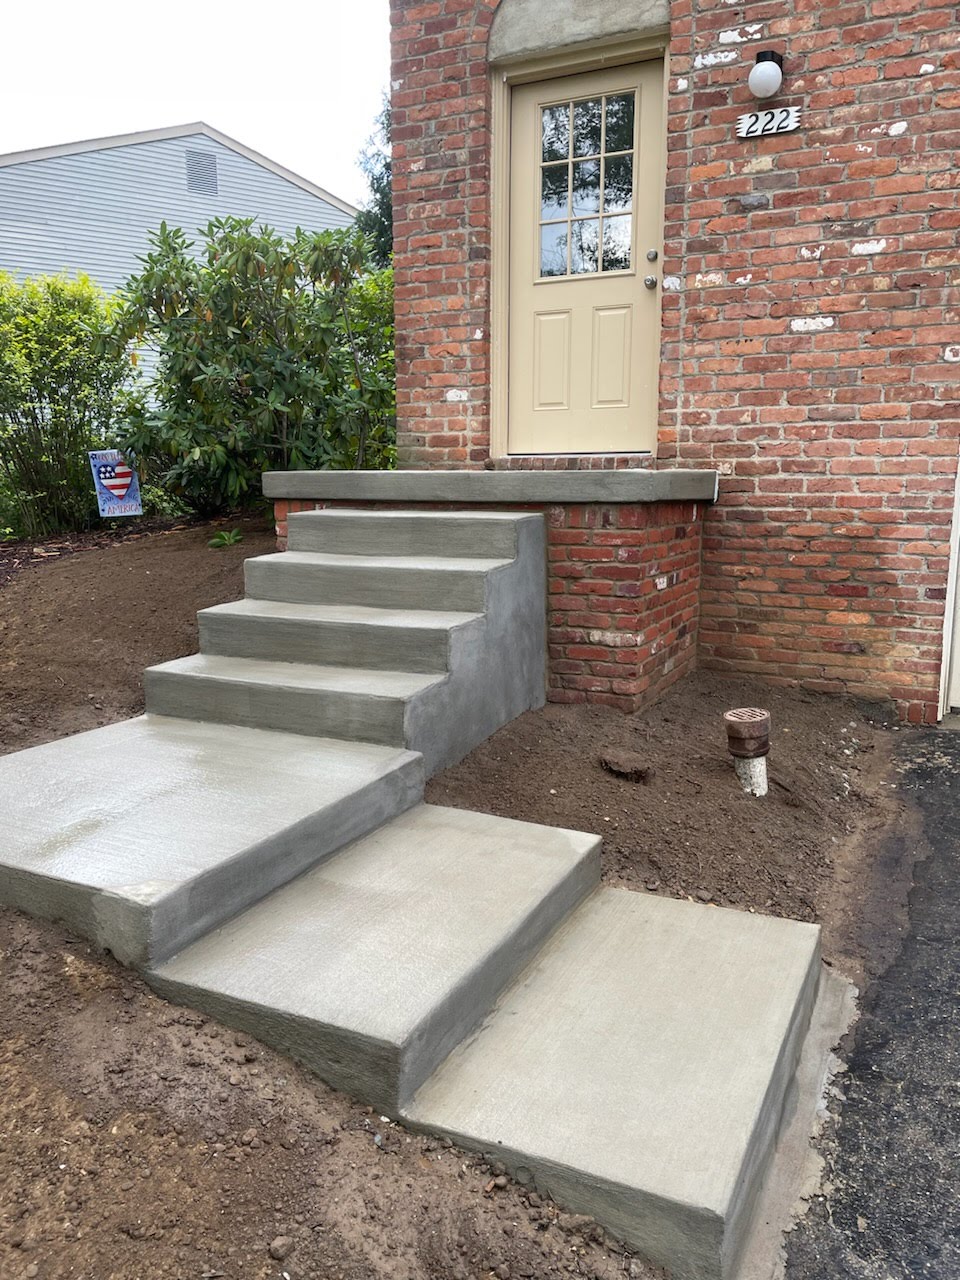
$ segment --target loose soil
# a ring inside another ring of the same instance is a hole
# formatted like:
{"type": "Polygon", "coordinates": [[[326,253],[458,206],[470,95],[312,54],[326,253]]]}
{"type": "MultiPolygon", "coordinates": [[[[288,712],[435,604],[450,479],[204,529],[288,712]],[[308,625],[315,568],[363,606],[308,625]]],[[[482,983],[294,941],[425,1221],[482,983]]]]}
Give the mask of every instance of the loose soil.
{"type": "Polygon", "coordinates": [[[177,525],[151,533],[89,534],[42,544],[19,544],[0,548],[0,565],[6,566],[7,581],[0,589],[0,752],[7,752],[139,714],[143,711],[142,669],[197,650],[196,610],[243,595],[242,564],[246,557],[276,550],[273,526],[260,517],[190,525],[177,525]],[[242,530],[242,543],[212,550],[207,541],[221,528],[242,530]]]}
{"type": "MultiPolygon", "coordinates": [[[[392,1126],[251,1039],[155,998],[137,977],[57,927],[0,910],[0,1277],[222,1280],[456,1280],[654,1277],[661,1274],[623,1251],[588,1220],[568,1215],[505,1178],[499,1164],[392,1126]]],[[[430,801],[604,833],[606,883],[822,922],[827,960],[858,980],[885,967],[894,952],[910,867],[875,859],[876,833],[898,818],[902,800],[888,758],[894,731],[877,708],[703,674],[681,683],[645,713],[627,717],[606,709],[553,706],[520,718],[428,786],[430,801]],[[758,704],[772,711],[771,794],[761,802],[740,793],[725,750],[721,713],[730,706],[758,704]],[[629,752],[637,781],[612,773],[599,761],[629,752]]],[[[195,609],[240,595],[242,559],[273,549],[272,532],[256,522],[231,521],[246,535],[240,546],[209,550],[210,526],[173,529],[54,557],[32,556],[0,589],[0,736],[7,751],[139,713],[143,667],[196,649],[195,609]]]]}

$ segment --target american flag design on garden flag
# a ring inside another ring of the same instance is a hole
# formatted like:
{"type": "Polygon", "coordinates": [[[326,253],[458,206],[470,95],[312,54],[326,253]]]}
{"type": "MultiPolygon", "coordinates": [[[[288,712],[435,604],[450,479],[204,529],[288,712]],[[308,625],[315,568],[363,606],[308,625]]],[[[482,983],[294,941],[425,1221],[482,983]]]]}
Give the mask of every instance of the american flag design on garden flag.
{"type": "Polygon", "coordinates": [[[88,451],[89,460],[96,491],[99,513],[101,517],[108,518],[142,515],[142,504],[138,477],[135,465],[129,463],[118,449],[88,451]]]}
{"type": "Polygon", "coordinates": [[[98,468],[98,478],[105,488],[117,499],[122,499],[126,494],[130,486],[133,475],[132,469],[124,462],[116,463],[101,463],[98,468]]]}

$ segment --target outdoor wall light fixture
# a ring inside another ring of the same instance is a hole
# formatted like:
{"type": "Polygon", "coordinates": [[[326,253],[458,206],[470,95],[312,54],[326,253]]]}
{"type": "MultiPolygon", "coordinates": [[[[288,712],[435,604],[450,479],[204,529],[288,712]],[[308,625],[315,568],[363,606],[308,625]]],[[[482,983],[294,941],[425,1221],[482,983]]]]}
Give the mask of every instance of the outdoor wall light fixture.
{"type": "Polygon", "coordinates": [[[768,50],[757,52],[755,65],[751,68],[748,79],[748,86],[752,94],[759,99],[766,99],[775,95],[781,87],[783,80],[783,58],[781,54],[768,50]]]}

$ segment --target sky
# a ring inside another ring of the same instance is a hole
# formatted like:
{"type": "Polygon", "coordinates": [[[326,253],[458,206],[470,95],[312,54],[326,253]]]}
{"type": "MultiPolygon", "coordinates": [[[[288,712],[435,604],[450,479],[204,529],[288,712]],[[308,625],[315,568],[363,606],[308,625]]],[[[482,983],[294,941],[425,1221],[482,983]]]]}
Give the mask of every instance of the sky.
{"type": "Polygon", "coordinates": [[[0,86],[0,153],[187,123],[201,120],[353,204],[364,201],[368,188],[357,162],[389,85],[389,0],[308,0],[262,0],[254,5],[248,0],[170,0],[150,5],[114,0],[30,0],[4,5],[0,86]]]}

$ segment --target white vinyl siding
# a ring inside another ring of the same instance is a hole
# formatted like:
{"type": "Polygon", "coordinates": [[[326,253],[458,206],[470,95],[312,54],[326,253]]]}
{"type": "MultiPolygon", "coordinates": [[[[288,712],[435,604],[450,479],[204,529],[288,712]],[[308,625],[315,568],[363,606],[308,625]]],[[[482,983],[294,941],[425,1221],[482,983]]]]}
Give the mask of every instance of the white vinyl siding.
{"type": "Polygon", "coordinates": [[[164,222],[184,229],[191,237],[212,218],[229,215],[253,218],[289,236],[300,226],[310,231],[349,226],[353,216],[204,134],[190,135],[46,158],[0,167],[0,268],[18,276],[85,272],[107,292],[113,292],[138,270],[138,257],[146,252],[148,232],[164,222]],[[187,151],[215,157],[217,195],[188,191],[187,151]]]}

